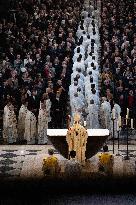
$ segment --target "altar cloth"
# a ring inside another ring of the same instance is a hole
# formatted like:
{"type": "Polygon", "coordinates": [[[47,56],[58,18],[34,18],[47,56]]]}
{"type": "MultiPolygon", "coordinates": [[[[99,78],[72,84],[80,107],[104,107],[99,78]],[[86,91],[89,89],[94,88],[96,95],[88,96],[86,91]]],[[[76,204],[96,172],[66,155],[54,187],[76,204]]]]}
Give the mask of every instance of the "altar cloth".
{"type": "MultiPolygon", "coordinates": [[[[89,136],[109,136],[109,130],[107,129],[87,129],[88,135],[89,136]]],[[[66,136],[67,134],[67,129],[47,129],[47,135],[50,136],[57,136],[55,137],[60,136],[66,136]]]]}

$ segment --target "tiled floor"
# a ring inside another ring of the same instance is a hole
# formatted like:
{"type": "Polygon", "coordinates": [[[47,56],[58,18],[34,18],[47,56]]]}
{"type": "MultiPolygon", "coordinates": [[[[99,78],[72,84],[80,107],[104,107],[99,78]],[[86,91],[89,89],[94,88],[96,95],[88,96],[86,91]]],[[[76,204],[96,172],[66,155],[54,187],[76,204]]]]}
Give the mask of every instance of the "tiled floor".
{"type": "MultiPolygon", "coordinates": [[[[15,145],[10,146],[6,145],[2,145],[1,147],[0,145],[0,177],[5,178],[23,177],[24,178],[42,177],[43,176],[42,169],[42,161],[45,156],[47,156],[47,150],[52,146],[50,145],[43,145],[45,146],[37,145],[21,145],[23,146],[15,145]]],[[[115,153],[114,174],[117,175],[135,175],[136,173],[136,147],[132,145],[129,146],[129,152],[130,160],[124,160],[124,156],[126,155],[126,146],[122,145],[121,144],[119,152],[120,156],[116,156],[117,153],[118,155],[118,150],[116,144],[115,147],[115,153]]],[[[98,170],[98,159],[97,155],[96,155],[89,160],[84,171],[91,172],[97,172],[98,170]]],[[[59,159],[62,166],[62,172],[63,170],[64,164],[66,159],[64,158],[56,151],[55,154],[58,158],[59,159]]],[[[109,149],[112,154],[112,147],[113,146],[109,145],[109,149]]]]}

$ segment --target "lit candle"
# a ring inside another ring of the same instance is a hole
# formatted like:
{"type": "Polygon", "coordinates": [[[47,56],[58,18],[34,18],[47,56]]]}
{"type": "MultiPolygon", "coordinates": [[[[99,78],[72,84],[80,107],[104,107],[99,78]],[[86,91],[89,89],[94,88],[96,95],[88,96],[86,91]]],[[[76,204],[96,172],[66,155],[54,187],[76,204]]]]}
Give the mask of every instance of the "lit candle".
{"type": "Polygon", "coordinates": [[[115,109],[113,107],[112,112],[112,118],[115,119],[115,109]]]}
{"type": "Polygon", "coordinates": [[[84,122],[84,126],[85,128],[87,124],[85,120],[84,122]]]}
{"type": "Polygon", "coordinates": [[[121,117],[120,115],[119,117],[119,127],[121,127],[122,126],[121,117]]]}
{"type": "Polygon", "coordinates": [[[133,124],[133,119],[131,119],[131,129],[134,129],[133,124]]]}
{"type": "Polygon", "coordinates": [[[119,121],[117,119],[117,131],[119,131],[119,121]]]}
{"type": "Polygon", "coordinates": [[[127,107],[127,120],[129,117],[129,109],[127,107]]]}

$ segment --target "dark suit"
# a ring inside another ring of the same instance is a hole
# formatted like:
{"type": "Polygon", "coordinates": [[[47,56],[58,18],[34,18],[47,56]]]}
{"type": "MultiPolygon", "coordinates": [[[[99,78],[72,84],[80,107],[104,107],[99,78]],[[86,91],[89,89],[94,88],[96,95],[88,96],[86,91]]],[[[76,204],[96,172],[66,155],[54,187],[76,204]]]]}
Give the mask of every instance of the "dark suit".
{"type": "Polygon", "coordinates": [[[55,99],[55,100],[52,106],[52,120],[53,128],[62,128],[62,125],[63,121],[62,123],[63,119],[63,107],[61,99],[57,100],[59,99],[55,99]]]}

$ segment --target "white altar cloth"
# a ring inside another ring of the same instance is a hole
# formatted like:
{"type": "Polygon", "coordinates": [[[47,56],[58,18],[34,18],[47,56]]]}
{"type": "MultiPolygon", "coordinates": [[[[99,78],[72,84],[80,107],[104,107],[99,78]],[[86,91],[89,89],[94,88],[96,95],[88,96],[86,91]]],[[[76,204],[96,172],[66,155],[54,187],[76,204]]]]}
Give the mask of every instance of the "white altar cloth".
{"type": "MultiPolygon", "coordinates": [[[[107,129],[87,129],[88,135],[89,136],[109,136],[109,130],[107,129]]],[[[67,134],[67,129],[47,129],[47,135],[50,136],[66,136],[67,134]]]]}

